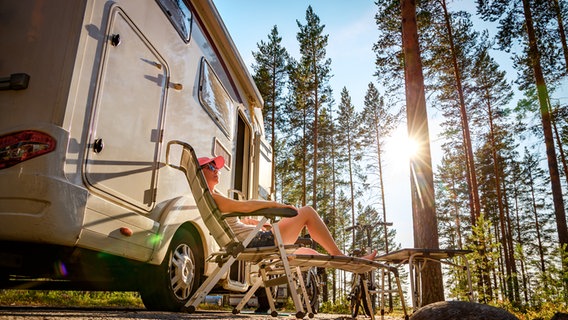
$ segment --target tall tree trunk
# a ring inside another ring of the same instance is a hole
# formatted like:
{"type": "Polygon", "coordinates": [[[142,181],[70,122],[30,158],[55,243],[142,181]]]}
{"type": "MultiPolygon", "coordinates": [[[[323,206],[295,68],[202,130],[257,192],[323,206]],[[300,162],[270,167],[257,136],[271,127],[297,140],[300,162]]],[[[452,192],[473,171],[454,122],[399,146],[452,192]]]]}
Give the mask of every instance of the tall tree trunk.
{"type": "Polygon", "coordinates": [[[275,64],[273,64],[273,68],[272,73],[273,74],[272,81],[272,93],[271,91],[272,104],[271,117],[272,115],[271,124],[271,137],[272,159],[272,175],[271,180],[270,195],[274,195],[276,198],[276,158],[277,160],[276,153],[276,134],[275,130],[276,124],[276,101],[277,97],[276,90],[276,75],[277,73],[275,64]]]}
{"type": "MultiPolygon", "coordinates": [[[[350,198],[351,202],[351,225],[354,226],[356,222],[355,217],[355,203],[354,188],[353,169],[351,149],[351,135],[349,132],[348,143],[348,155],[349,177],[350,198]]],[[[356,240],[355,227],[352,230],[352,249],[355,249],[356,244],[356,240]]]]}
{"type": "MultiPolygon", "coordinates": [[[[507,293],[505,277],[505,271],[503,270],[504,266],[504,261],[505,249],[502,245],[499,249],[499,256],[497,266],[498,272],[493,272],[497,274],[497,277],[501,295],[500,300],[504,300],[507,293]]],[[[499,230],[499,227],[495,221],[494,230],[494,237],[496,241],[501,243],[503,242],[503,238],[499,230]]]]}
{"type": "MultiPolygon", "coordinates": [[[[529,54],[534,73],[540,107],[545,143],[553,197],[557,228],[560,245],[563,251],[567,249],[568,241],[568,231],[566,221],[566,217],[557,161],[552,132],[550,110],[548,103],[548,92],[542,70],[536,36],[533,23],[529,0],[523,0],[523,7],[525,18],[525,23],[529,40],[529,54]]],[[[564,270],[568,270],[565,259],[562,259],[564,270]]]]}
{"type": "MultiPolygon", "coordinates": [[[[427,115],[422,68],[419,45],[416,18],[416,6],[414,0],[401,0],[402,24],[402,38],[405,68],[406,102],[408,130],[409,137],[419,143],[420,149],[416,156],[410,160],[413,215],[414,243],[416,248],[439,248],[439,243],[435,208],[432,166],[427,115]]],[[[422,301],[423,305],[444,300],[444,295],[441,268],[440,264],[427,264],[423,270],[422,287],[423,297],[422,301]]]]}
{"type": "Polygon", "coordinates": [[[510,301],[513,301],[512,289],[512,264],[514,264],[513,257],[511,254],[510,246],[508,241],[505,213],[503,202],[503,197],[501,187],[501,172],[495,139],[495,133],[493,119],[493,114],[491,104],[488,100],[486,103],[488,115],[490,134],[489,134],[493,164],[494,179],[499,215],[501,235],[501,242],[503,247],[505,267],[506,267],[506,282],[505,291],[510,301]]]}
{"type": "Polygon", "coordinates": [[[541,233],[540,228],[540,223],[538,218],[538,214],[537,205],[534,187],[534,179],[532,175],[532,171],[529,166],[529,175],[531,199],[532,203],[532,208],[534,219],[534,224],[536,232],[538,248],[538,252],[539,252],[541,272],[544,273],[546,269],[544,257],[544,252],[541,233]]]}
{"type": "Polygon", "coordinates": [[[519,244],[520,256],[519,262],[520,260],[521,273],[523,289],[524,297],[524,301],[527,305],[529,303],[528,294],[527,280],[527,276],[525,268],[525,258],[524,253],[523,242],[521,236],[521,229],[520,225],[521,225],[519,212],[518,195],[517,188],[515,187],[514,197],[515,203],[515,215],[517,226],[517,243],[519,244]]]}
{"type": "Polygon", "coordinates": [[[307,116],[306,112],[307,112],[305,105],[303,111],[303,134],[302,145],[303,149],[302,160],[302,206],[305,206],[307,202],[307,165],[306,156],[307,158],[307,116]]]}
{"type": "MultiPolygon", "coordinates": [[[[459,207],[457,201],[453,201],[453,205],[455,214],[455,224],[457,243],[457,248],[459,249],[463,249],[463,242],[461,230],[461,225],[460,212],[459,207]]],[[[452,190],[453,190],[457,193],[455,183],[455,177],[453,177],[452,180],[452,190]]]]}
{"type": "Polygon", "coordinates": [[[560,155],[561,163],[562,161],[562,166],[567,184],[568,184],[568,168],[563,148],[563,145],[557,128],[556,121],[557,109],[555,109],[551,114],[551,121],[552,123],[557,144],[560,155]]]}
{"type": "Polygon", "coordinates": [[[520,300],[519,287],[518,278],[518,274],[514,251],[513,234],[513,229],[512,222],[510,216],[510,207],[507,200],[508,199],[507,192],[507,186],[503,180],[502,185],[502,189],[504,194],[505,204],[505,217],[507,222],[506,226],[507,226],[506,230],[507,232],[506,236],[508,245],[509,255],[511,266],[511,275],[512,287],[509,289],[513,291],[514,301],[519,302],[520,300]]]}
{"type": "MultiPolygon", "coordinates": [[[[335,128],[332,114],[331,105],[329,107],[329,114],[331,118],[330,130],[331,132],[331,157],[332,165],[331,163],[332,173],[332,197],[331,219],[332,232],[333,239],[337,239],[336,228],[337,224],[336,207],[336,179],[335,172],[336,174],[335,163],[335,128]]],[[[337,271],[334,269],[332,278],[333,282],[332,286],[333,296],[333,303],[335,303],[337,298],[337,290],[336,279],[337,271]]]]}
{"type": "MultiPolygon", "coordinates": [[[[387,216],[383,177],[381,155],[381,145],[380,140],[381,134],[379,128],[379,120],[377,114],[374,115],[375,119],[374,121],[375,125],[375,131],[377,146],[377,161],[379,172],[379,177],[381,196],[381,201],[382,205],[384,238],[385,246],[385,254],[389,253],[389,242],[388,235],[387,216]]],[[[387,273],[388,293],[389,312],[392,312],[393,308],[392,283],[391,274],[387,273]]]]}
{"type": "MultiPolygon", "coordinates": [[[[470,134],[469,125],[462,84],[461,73],[458,64],[450,18],[447,9],[446,0],[440,0],[444,13],[445,22],[451,51],[453,68],[456,81],[456,90],[458,94],[462,126],[463,142],[465,151],[466,167],[466,178],[468,185],[469,191],[471,226],[475,226],[480,215],[480,203],[477,178],[476,175],[473,151],[470,134]]],[[[483,272],[479,280],[486,283],[485,287],[490,288],[490,280],[487,272],[483,272]]],[[[488,258],[483,246],[480,246],[480,254],[487,265],[488,258]]]]}
{"type": "Polygon", "coordinates": [[[446,1],[444,0],[439,0],[444,12],[445,23],[448,34],[448,40],[452,57],[452,61],[456,83],[456,90],[459,100],[460,112],[462,123],[462,129],[465,152],[467,177],[470,194],[469,195],[470,201],[471,217],[472,225],[476,225],[476,221],[480,214],[480,204],[477,180],[470,134],[469,125],[462,85],[461,72],[458,65],[455,47],[453,39],[453,33],[451,25],[450,17],[447,10],[446,1]]]}
{"type": "Polygon", "coordinates": [[[568,71],[568,47],[563,22],[561,11],[559,4],[559,0],[551,0],[552,2],[553,9],[555,12],[557,17],[558,29],[560,38],[562,45],[563,53],[565,61],[565,66],[567,73],[568,71]]]}
{"type": "Polygon", "coordinates": [[[312,59],[315,80],[314,78],[315,85],[314,92],[314,112],[313,145],[314,150],[313,153],[313,174],[312,205],[315,210],[317,210],[317,196],[318,158],[318,132],[319,128],[318,123],[319,119],[319,96],[318,94],[319,86],[317,69],[316,60],[315,55],[312,59]]]}

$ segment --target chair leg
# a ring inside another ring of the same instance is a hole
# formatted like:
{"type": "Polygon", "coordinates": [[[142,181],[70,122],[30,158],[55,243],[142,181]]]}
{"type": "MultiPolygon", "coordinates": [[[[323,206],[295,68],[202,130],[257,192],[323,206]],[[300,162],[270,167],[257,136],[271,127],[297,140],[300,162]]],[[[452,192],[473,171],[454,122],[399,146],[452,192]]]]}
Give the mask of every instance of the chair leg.
{"type": "Polygon", "coordinates": [[[309,318],[313,318],[314,314],[312,309],[311,306],[310,300],[308,296],[307,292],[300,267],[296,267],[296,272],[302,293],[303,300],[307,310],[309,318]]]}
{"type": "Polygon", "coordinates": [[[234,257],[230,257],[221,267],[217,267],[213,272],[202,284],[196,291],[190,299],[185,305],[186,308],[189,313],[193,313],[196,309],[199,304],[204,300],[207,295],[220,279],[229,269],[236,259],[234,257]]]}
{"type": "Polygon", "coordinates": [[[366,302],[370,312],[370,316],[372,320],[375,320],[374,310],[373,310],[371,302],[369,290],[368,291],[367,277],[363,277],[362,279],[363,287],[365,294],[365,296],[366,302]]]}
{"type": "Polygon", "coordinates": [[[238,314],[250,299],[263,282],[263,281],[262,277],[259,277],[241,300],[237,306],[233,309],[233,314],[238,314]]]}
{"type": "Polygon", "coordinates": [[[293,282],[291,269],[290,266],[279,229],[278,223],[273,223],[273,232],[275,236],[275,241],[280,253],[281,260],[283,265],[291,295],[294,305],[296,309],[296,318],[304,318],[305,314],[303,307],[296,290],[293,288],[296,288],[293,282]]]}
{"type": "Polygon", "coordinates": [[[393,272],[395,276],[397,286],[399,295],[400,297],[402,308],[403,308],[404,316],[405,319],[409,319],[404,298],[400,280],[398,272],[399,271],[395,269],[393,272]]]}
{"type": "MultiPolygon", "coordinates": [[[[265,289],[269,305],[271,312],[271,316],[274,317],[278,316],[278,311],[277,313],[274,301],[274,298],[270,289],[272,287],[266,286],[265,285],[265,289]]],[[[263,281],[267,281],[265,280],[268,279],[268,277],[266,273],[266,271],[264,268],[260,270],[261,272],[263,281]]]]}

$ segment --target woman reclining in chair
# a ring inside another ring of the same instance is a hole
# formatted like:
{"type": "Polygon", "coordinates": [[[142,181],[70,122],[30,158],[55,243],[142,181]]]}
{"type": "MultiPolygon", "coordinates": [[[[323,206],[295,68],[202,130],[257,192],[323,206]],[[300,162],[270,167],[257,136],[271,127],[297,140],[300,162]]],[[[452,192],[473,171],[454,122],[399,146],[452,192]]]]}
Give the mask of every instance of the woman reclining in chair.
{"type": "MultiPolygon", "coordinates": [[[[327,227],[318,214],[311,206],[305,206],[298,209],[293,206],[272,201],[256,200],[247,200],[241,201],[228,198],[214,191],[214,187],[219,183],[219,171],[224,165],[224,158],[220,156],[213,158],[201,157],[198,161],[213,197],[220,211],[224,213],[233,212],[240,212],[247,213],[266,208],[283,208],[287,207],[298,211],[298,215],[292,217],[284,218],[278,223],[284,244],[294,244],[303,228],[306,227],[312,239],[318,243],[331,255],[344,255],[336,244],[327,227]]],[[[247,234],[253,230],[258,221],[253,219],[228,218],[226,220],[233,231],[238,238],[246,237],[247,234]]],[[[248,247],[253,247],[270,246],[274,245],[274,234],[269,230],[263,230],[252,240],[248,247]]],[[[317,251],[307,248],[300,248],[295,253],[308,254],[317,254],[317,251]]],[[[373,260],[377,252],[375,251],[370,254],[361,258],[373,260]]]]}

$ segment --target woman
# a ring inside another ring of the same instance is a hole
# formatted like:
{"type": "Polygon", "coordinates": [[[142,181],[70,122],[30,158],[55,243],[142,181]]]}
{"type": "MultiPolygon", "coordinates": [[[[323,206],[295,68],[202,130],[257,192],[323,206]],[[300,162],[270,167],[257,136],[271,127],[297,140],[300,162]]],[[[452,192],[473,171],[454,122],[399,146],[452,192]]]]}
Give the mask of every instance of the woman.
{"type": "MultiPolygon", "coordinates": [[[[215,191],[215,187],[219,182],[220,169],[223,168],[225,162],[223,156],[219,156],[214,158],[203,157],[198,159],[198,161],[214,200],[222,213],[235,212],[249,213],[260,209],[271,208],[290,208],[298,211],[298,215],[281,219],[278,224],[282,238],[284,244],[294,244],[303,228],[306,227],[312,239],[318,243],[331,255],[344,255],[335,242],[330,233],[327,227],[318,214],[312,207],[306,206],[298,209],[293,206],[272,201],[258,200],[249,200],[241,201],[228,198],[215,191]]],[[[228,218],[226,220],[237,237],[242,241],[254,228],[258,221],[253,219],[248,219],[228,218]]],[[[274,234],[269,230],[271,226],[267,224],[251,242],[248,247],[257,247],[274,245],[274,234]]],[[[307,248],[300,248],[295,253],[310,254],[317,254],[317,251],[307,248]]],[[[370,254],[361,258],[373,260],[377,252],[375,251],[370,254]]]]}

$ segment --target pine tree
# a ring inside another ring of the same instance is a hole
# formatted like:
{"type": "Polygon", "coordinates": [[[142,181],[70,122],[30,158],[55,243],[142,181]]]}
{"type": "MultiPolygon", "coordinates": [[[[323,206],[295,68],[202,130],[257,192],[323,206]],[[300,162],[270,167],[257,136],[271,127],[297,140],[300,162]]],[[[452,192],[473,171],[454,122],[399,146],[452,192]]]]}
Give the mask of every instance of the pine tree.
{"type": "MultiPolygon", "coordinates": [[[[366,95],[364,101],[364,107],[362,113],[362,125],[360,135],[362,138],[361,147],[369,151],[370,157],[370,163],[367,169],[368,174],[372,175],[376,175],[380,185],[374,187],[379,189],[381,198],[373,199],[373,203],[381,205],[382,221],[387,221],[387,216],[385,196],[385,189],[383,179],[383,163],[382,159],[384,152],[384,148],[385,140],[389,137],[400,122],[402,109],[395,113],[391,113],[392,104],[386,104],[384,100],[373,83],[369,83],[366,95]]],[[[385,253],[389,253],[388,241],[385,241],[385,253]]],[[[384,224],[384,233],[387,234],[387,226],[384,224]]]]}
{"type": "MultiPolygon", "coordinates": [[[[550,10],[540,10],[546,1],[517,0],[513,1],[505,0],[495,0],[491,1],[477,0],[478,11],[484,19],[493,21],[500,19],[500,31],[497,37],[498,41],[502,48],[510,48],[513,40],[521,39],[525,45],[525,56],[517,57],[517,67],[525,77],[520,77],[521,89],[525,88],[534,79],[538,99],[545,145],[546,149],[550,179],[556,218],[558,236],[561,248],[565,249],[568,244],[568,231],[566,220],[565,208],[560,180],[556,153],[552,134],[549,95],[543,69],[543,62],[549,61],[548,57],[558,56],[551,52],[556,47],[543,45],[550,42],[542,25],[546,24],[550,10]],[[516,8],[523,7],[522,13],[516,8]],[[526,28],[523,33],[522,25],[526,28]]],[[[546,74],[554,81],[556,72],[550,70],[558,70],[549,64],[544,64],[544,70],[549,70],[546,74]]],[[[568,269],[568,265],[564,268],[568,269]]]]}
{"type": "MultiPolygon", "coordinates": [[[[433,248],[439,248],[436,213],[435,208],[433,178],[428,125],[423,77],[416,19],[416,8],[413,0],[401,0],[402,34],[405,68],[406,104],[409,137],[420,144],[419,150],[416,155],[411,161],[411,172],[413,183],[411,185],[413,204],[414,243],[416,247],[433,248]]],[[[423,269],[424,281],[422,281],[423,303],[427,304],[444,300],[441,269],[440,265],[429,265],[423,269]]]]}
{"type": "MultiPolygon", "coordinates": [[[[345,86],[341,93],[341,100],[338,106],[338,119],[337,126],[342,129],[338,131],[337,139],[338,153],[343,155],[343,159],[338,159],[338,161],[345,161],[346,164],[348,186],[351,217],[350,225],[355,225],[356,221],[356,206],[355,197],[358,192],[356,189],[356,172],[360,171],[357,164],[358,159],[360,159],[362,150],[359,147],[359,142],[357,139],[359,130],[360,120],[353,104],[352,104],[350,94],[345,86]]],[[[355,230],[352,231],[352,246],[356,245],[355,230]]]]}
{"type": "Polygon", "coordinates": [[[472,31],[472,26],[467,14],[461,13],[463,19],[454,19],[454,16],[459,17],[459,14],[452,15],[448,12],[445,0],[434,1],[439,4],[442,10],[434,7],[432,13],[434,17],[436,12],[441,12],[444,14],[438,18],[433,18],[434,21],[441,20],[439,24],[445,26],[438,31],[442,35],[439,39],[438,44],[432,44],[434,56],[437,60],[433,68],[441,72],[441,77],[440,81],[447,95],[446,99],[452,101],[459,109],[461,121],[461,125],[465,159],[467,173],[466,177],[468,182],[470,195],[470,205],[472,224],[474,224],[480,213],[480,204],[477,179],[473,154],[473,149],[468,112],[464,95],[464,78],[468,71],[467,69],[471,47],[476,41],[477,34],[472,31]],[[452,61],[451,68],[447,67],[446,61],[452,61]]]}
{"type": "MultiPolygon", "coordinates": [[[[293,189],[295,194],[296,202],[302,206],[307,204],[308,165],[311,152],[311,142],[310,125],[313,120],[312,115],[309,111],[308,102],[309,89],[307,84],[308,72],[305,66],[291,58],[289,62],[289,91],[286,111],[288,120],[288,126],[286,134],[289,138],[288,144],[291,148],[286,154],[289,158],[290,166],[287,168],[293,170],[297,180],[293,181],[294,185],[293,189]]],[[[286,174],[292,173],[287,170],[286,174]]]]}
{"type": "Polygon", "coordinates": [[[272,172],[271,193],[276,194],[276,160],[281,150],[277,149],[277,126],[281,128],[284,124],[284,118],[282,105],[284,100],[283,93],[286,84],[288,53],[281,45],[282,38],[279,35],[277,26],[274,26],[268,36],[268,42],[261,41],[257,45],[259,51],[253,53],[256,63],[252,65],[254,71],[253,78],[264,100],[264,121],[267,131],[270,132],[270,141],[273,152],[272,165],[272,172]]]}
{"type": "Polygon", "coordinates": [[[318,164],[319,124],[318,126],[320,107],[326,103],[331,95],[331,89],[329,86],[328,81],[331,75],[330,70],[331,60],[326,58],[326,51],[328,36],[323,34],[323,30],[326,26],[320,24],[320,19],[313,11],[312,7],[308,5],[305,18],[307,23],[304,25],[297,21],[297,24],[300,30],[297,35],[297,39],[299,43],[301,57],[300,64],[305,71],[305,83],[308,95],[306,97],[307,106],[313,114],[312,133],[312,153],[313,157],[312,162],[312,205],[317,211],[317,200],[318,164]]]}
{"type": "Polygon", "coordinates": [[[485,177],[491,177],[492,181],[486,184],[492,186],[486,195],[485,199],[494,198],[492,206],[498,209],[498,218],[507,278],[505,290],[510,301],[518,300],[518,288],[516,274],[516,266],[514,258],[514,250],[511,237],[510,226],[506,217],[508,211],[505,205],[506,200],[504,194],[505,188],[502,184],[504,168],[501,152],[507,145],[501,140],[511,135],[503,129],[507,126],[503,123],[507,111],[503,108],[511,99],[513,94],[510,86],[506,80],[504,72],[499,70],[498,66],[489,55],[490,44],[483,41],[477,52],[472,75],[475,82],[471,90],[477,94],[472,94],[477,112],[477,117],[476,121],[486,127],[486,139],[488,162],[488,167],[492,167],[492,172],[485,173],[485,177]]]}

